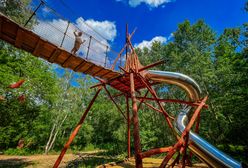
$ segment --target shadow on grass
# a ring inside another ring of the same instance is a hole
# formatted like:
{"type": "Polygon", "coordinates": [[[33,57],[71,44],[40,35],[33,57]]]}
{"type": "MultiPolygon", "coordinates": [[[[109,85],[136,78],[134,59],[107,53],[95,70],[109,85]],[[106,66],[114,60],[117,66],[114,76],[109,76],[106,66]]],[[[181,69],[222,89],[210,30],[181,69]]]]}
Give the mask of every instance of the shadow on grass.
{"type": "Polygon", "coordinates": [[[23,158],[19,159],[21,158],[12,158],[10,159],[6,159],[0,160],[0,168],[23,168],[30,165],[34,165],[34,163],[23,158]]]}
{"type": "Polygon", "coordinates": [[[76,168],[80,167],[87,168],[97,167],[97,166],[111,162],[115,162],[119,160],[111,158],[104,157],[90,156],[89,156],[87,157],[80,157],[74,160],[69,162],[66,167],[67,168],[76,168]]]}

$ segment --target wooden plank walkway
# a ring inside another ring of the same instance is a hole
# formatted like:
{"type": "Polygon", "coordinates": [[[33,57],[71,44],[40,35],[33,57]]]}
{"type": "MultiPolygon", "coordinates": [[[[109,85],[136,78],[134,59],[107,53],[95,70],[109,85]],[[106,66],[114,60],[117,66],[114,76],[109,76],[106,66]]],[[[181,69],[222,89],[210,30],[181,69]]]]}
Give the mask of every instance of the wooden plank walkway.
{"type": "Polygon", "coordinates": [[[37,57],[42,58],[52,63],[55,63],[65,68],[68,68],[76,72],[79,72],[90,75],[94,77],[98,77],[107,81],[108,81],[121,75],[121,73],[112,70],[93,63],[83,58],[73,55],[64,49],[59,47],[44,39],[39,36],[31,31],[19,25],[1,13],[0,14],[0,39],[1,39],[18,48],[26,51],[37,57]]]}
{"type": "MultiPolygon", "coordinates": [[[[49,62],[57,64],[65,68],[68,68],[76,72],[79,72],[103,79],[107,84],[120,91],[126,93],[130,93],[130,81],[129,76],[124,74],[101,66],[89,61],[85,59],[72,54],[67,51],[63,48],[59,47],[45,39],[41,38],[41,37],[30,30],[19,25],[6,16],[0,12],[0,38],[6,42],[18,48],[30,53],[35,56],[46,60],[49,62]]],[[[135,76],[134,80],[135,84],[135,90],[140,90],[146,86],[135,76]]]]}

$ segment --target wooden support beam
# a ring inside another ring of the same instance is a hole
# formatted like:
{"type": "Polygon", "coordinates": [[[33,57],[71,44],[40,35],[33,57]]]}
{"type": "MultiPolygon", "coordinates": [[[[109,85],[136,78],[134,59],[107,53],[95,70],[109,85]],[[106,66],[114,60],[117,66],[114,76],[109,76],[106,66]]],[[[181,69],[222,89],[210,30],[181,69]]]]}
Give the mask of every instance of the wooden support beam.
{"type": "MultiPolygon", "coordinates": [[[[138,110],[139,110],[141,106],[144,101],[144,99],[142,100],[140,100],[140,102],[138,106],[138,110]]],[[[147,97],[147,96],[149,92],[150,91],[146,91],[145,95],[143,96],[146,97],[147,97]]],[[[139,99],[138,98],[138,100],[139,100],[139,99]]]]}
{"type": "Polygon", "coordinates": [[[67,54],[69,55],[61,65],[63,67],[65,67],[65,65],[69,59],[74,55],[71,54],[67,54]]]}
{"type": "Polygon", "coordinates": [[[87,74],[93,69],[95,65],[93,63],[88,69],[82,72],[83,73],[87,74]]]}
{"type": "Polygon", "coordinates": [[[163,111],[156,108],[150,104],[146,102],[144,102],[145,105],[153,110],[154,110],[160,113],[163,113],[163,111]]]}
{"type": "Polygon", "coordinates": [[[42,40],[40,38],[32,54],[36,56],[39,56],[43,49],[45,42],[42,40]]]}
{"type": "Polygon", "coordinates": [[[178,146],[174,146],[173,149],[170,150],[164,159],[159,167],[160,168],[165,168],[165,167],[169,161],[173,156],[176,152],[177,150],[176,151],[177,147],[178,146]]]}
{"type": "Polygon", "coordinates": [[[125,95],[127,96],[127,93],[122,92],[117,94],[116,94],[112,96],[114,98],[119,97],[125,95]]]}
{"type": "Polygon", "coordinates": [[[101,69],[92,74],[93,78],[94,77],[100,72],[104,69],[100,68],[101,69]]]}
{"type": "Polygon", "coordinates": [[[87,62],[84,60],[82,60],[82,62],[74,68],[75,73],[76,72],[84,66],[87,62]]]}
{"type": "Polygon", "coordinates": [[[125,81],[121,81],[120,78],[115,79],[120,82],[122,84],[129,88],[130,88],[130,85],[126,84],[126,82],[125,81]]]}
{"type": "MultiPolygon", "coordinates": [[[[124,51],[128,46],[127,41],[124,46],[121,50],[118,55],[114,61],[113,65],[111,67],[112,70],[114,70],[114,68],[118,60],[121,56],[124,51]]],[[[131,39],[135,32],[137,28],[136,27],[132,33],[129,38],[131,39]]],[[[127,51],[126,49],[126,53],[127,55],[127,51]]]]}
{"type": "Polygon", "coordinates": [[[161,61],[156,62],[152,64],[145,66],[138,70],[140,72],[155,66],[165,63],[165,60],[161,60],[161,61]]]}
{"type": "Polygon", "coordinates": [[[112,66],[111,68],[113,71],[118,60],[121,56],[124,51],[125,47],[126,49],[127,44],[126,43],[124,47],[123,47],[114,61],[113,65],[112,66]]]}
{"type": "Polygon", "coordinates": [[[205,96],[204,98],[196,109],[191,118],[189,122],[184,131],[186,133],[182,133],[182,136],[187,134],[190,130],[194,123],[197,118],[197,117],[199,114],[201,110],[205,104],[208,98],[208,96],[205,96]]]}
{"type": "Polygon", "coordinates": [[[119,111],[125,119],[127,122],[127,119],[125,115],[122,111],[121,109],[115,101],[113,97],[111,95],[109,91],[107,90],[106,85],[103,85],[105,90],[106,91],[108,96],[115,105],[119,111]]]}
{"type": "Polygon", "coordinates": [[[126,101],[127,115],[127,157],[130,158],[131,156],[131,139],[130,124],[130,119],[129,104],[129,100],[128,96],[124,96],[126,97],[126,101]]]}
{"type": "Polygon", "coordinates": [[[112,71],[109,70],[109,71],[104,74],[98,77],[102,78],[108,74],[112,72],[112,71]]]}
{"type": "Polygon", "coordinates": [[[188,136],[189,132],[193,125],[196,119],[200,112],[207,100],[208,96],[206,96],[201,102],[194,112],[189,122],[183,132],[180,139],[178,141],[173,147],[174,148],[170,150],[167,155],[163,160],[159,168],[164,168],[175,153],[177,151],[183,147],[183,144],[185,146],[187,142],[185,140],[186,137],[188,136]]]}
{"type": "Polygon", "coordinates": [[[23,39],[25,38],[24,33],[24,31],[20,28],[18,28],[15,42],[15,47],[20,48],[21,48],[22,42],[23,44],[23,39]]]}
{"type": "Polygon", "coordinates": [[[126,74],[130,73],[126,71],[123,67],[119,66],[120,69],[126,74]]]}
{"type": "Polygon", "coordinates": [[[145,152],[142,152],[141,155],[142,159],[147,157],[151,157],[150,156],[159,154],[169,152],[172,148],[172,146],[168,146],[170,147],[158,148],[152,149],[145,152]]]}
{"type": "MultiPolygon", "coordinates": [[[[177,103],[189,105],[195,107],[199,106],[199,103],[192,102],[188,102],[183,100],[171,99],[161,99],[157,98],[159,99],[153,98],[141,97],[137,97],[137,99],[142,100],[158,101],[162,102],[173,103],[177,103]]],[[[204,105],[204,108],[208,108],[208,105],[204,105]]]]}
{"type": "Polygon", "coordinates": [[[164,115],[169,127],[170,127],[173,132],[174,132],[173,130],[173,126],[170,120],[171,119],[173,119],[173,117],[172,117],[166,112],[161,103],[158,99],[158,97],[155,91],[151,86],[148,81],[146,81],[141,75],[137,75],[139,76],[141,81],[142,81],[144,85],[146,85],[147,88],[152,95],[155,99],[161,110],[162,112],[163,110],[163,115],[164,115]]]}
{"type": "Polygon", "coordinates": [[[134,127],[133,130],[134,142],[135,154],[135,158],[136,168],[143,168],[142,161],[142,159],[140,155],[141,151],[140,137],[139,132],[139,122],[138,115],[137,102],[135,92],[134,75],[134,74],[132,71],[130,74],[130,83],[131,95],[132,101],[133,119],[133,123],[134,127]]]}
{"type": "Polygon", "coordinates": [[[187,134],[185,140],[185,142],[182,148],[183,148],[182,153],[183,153],[182,162],[182,168],[185,168],[187,156],[187,151],[189,138],[189,134],[187,134]]]}
{"type": "Polygon", "coordinates": [[[170,166],[170,167],[174,167],[176,163],[179,163],[180,156],[180,152],[179,151],[176,157],[170,166]]]}
{"type": "Polygon", "coordinates": [[[62,150],[53,167],[53,168],[57,168],[58,167],[60,163],[63,158],[63,157],[73,140],[77,134],[83,123],[88,113],[96,99],[98,95],[102,89],[102,87],[100,87],[97,91],[95,95],[89,104],[83,115],[75,128],[71,134],[67,142],[62,150]]]}
{"type": "Polygon", "coordinates": [[[105,85],[102,83],[98,83],[98,84],[91,86],[90,89],[96,88],[97,87],[105,85]]]}
{"type": "Polygon", "coordinates": [[[49,62],[53,63],[62,52],[60,48],[56,48],[48,60],[49,62]]]}

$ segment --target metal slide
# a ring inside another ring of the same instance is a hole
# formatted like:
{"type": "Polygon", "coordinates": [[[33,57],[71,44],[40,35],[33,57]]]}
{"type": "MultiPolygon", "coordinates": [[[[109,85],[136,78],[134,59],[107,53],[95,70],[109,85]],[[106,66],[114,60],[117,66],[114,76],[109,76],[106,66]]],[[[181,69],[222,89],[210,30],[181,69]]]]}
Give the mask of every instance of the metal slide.
{"type": "MultiPolygon", "coordinates": [[[[189,148],[197,157],[203,161],[209,166],[211,167],[222,168],[226,167],[231,168],[238,168],[242,167],[241,163],[235,160],[229,156],[225,154],[215,147],[202,138],[198,135],[190,131],[189,137],[191,142],[189,146],[189,148]]],[[[187,95],[188,95],[189,101],[194,101],[192,102],[199,100],[201,92],[201,90],[198,84],[191,78],[185,75],[179,73],[163,71],[158,71],[150,70],[146,75],[147,78],[154,81],[163,82],[163,83],[176,85],[180,87],[184,90],[186,91],[187,95]]],[[[174,124],[174,128],[176,132],[180,135],[184,130],[188,122],[188,116],[190,116],[192,111],[190,106],[188,106],[181,110],[181,111],[177,117],[177,118],[174,124]]]]}

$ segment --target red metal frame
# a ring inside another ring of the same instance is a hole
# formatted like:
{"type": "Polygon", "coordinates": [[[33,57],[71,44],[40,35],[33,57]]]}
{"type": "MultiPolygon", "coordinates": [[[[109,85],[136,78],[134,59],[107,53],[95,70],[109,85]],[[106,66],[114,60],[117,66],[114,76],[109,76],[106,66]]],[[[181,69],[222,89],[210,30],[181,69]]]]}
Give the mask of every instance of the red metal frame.
{"type": "Polygon", "coordinates": [[[133,134],[134,140],[135,158],[136,168],[143,168],[142,159],[154,155],[163,153],[167,153],[160,166],[160,168],[164,168],[175,154],[177,154],[176,158],[173,161],[170,166],[174,167],[177,162],[178,164],[182,154],[181,167],[185,167],[187,163],[191,163],[189,160],[192,154],[187,155],[187,150],[189,143],[189,132],[195,122],[195,132],[199,132],[200,112],[202,108],[209,108],[206,104],[207,96],[199,102],[188,102],[183,100],[167,99],[160,99],[155,91],[151,86],[158,83],[150,83],[144,76],[146,69],[160,64],[164,61],[160,61],[150,65],[146,66],[142,66],[139,61],[136,53],[130,39],[133,34],[129,35],[127,31],[126,43],[124,47],[121,51],[112,67],[113,69],[117,61],[126,48],[126,64],[124,68],[121,67],[123,74],[119,77],[106,81],[96,78],[101,82],[93,87],[92,88],[98,87],[98,90],[88,106],[79,122],[69,138],[69,139],[62,150],[60,155],[54,165],[54,168],[58,167],[66,151],[69,147],[78,132],[84,121],[86,116],[98,95],[103,87],[107,93],[107,94],[110,99],[115,105],[125,119],[127,123],[127,157],[130,158],[131,156],[131,134],[130,127],[133,123],[133,134]],[[171,129],[174,134],[172,120],[174,120],[174,117],[170,116],[163,107],[162,102],[171,103],[176,103],[185,104],[196,108],[188,124],[180,137],[175,135],[178,141],[172,146],[153,149],[143,152],[142,153],[141,147],[139,131],[139,122],[138,111],[143,103],[144,104],[153,110],[163,114],[168,125],[171,129]],[[123,112],[114,99],[123,96],[124,96],[126,100],[126,116],[123,112]],[[112,96],[106,86],[109,85],[116,89],[121,92],[113,96],[112,96]],[[141,95],[139,89],[145,89],[147,90],[143,97],[136,96],[136,93],[141,95]],[[132,102],[132,119],[130,118],[129,105],[129,97],[132,102]],[[155,101],[159,109],[148,103],[147,101],[155,101]],[[148,97],[149,92],[152,98],[148,97]],[[137,101],[140,101],[139,105],[137,105],[137,101]]]}
{"type": "Polygon", "coordinates": [[[127,95],[126,97],[126,101],[127,115],[127,157],[130,158],[131,156],[131,137],[130,124],[130,120],[129,105],[129,99],[127,95]]]}

